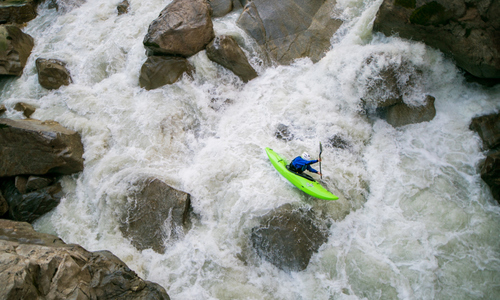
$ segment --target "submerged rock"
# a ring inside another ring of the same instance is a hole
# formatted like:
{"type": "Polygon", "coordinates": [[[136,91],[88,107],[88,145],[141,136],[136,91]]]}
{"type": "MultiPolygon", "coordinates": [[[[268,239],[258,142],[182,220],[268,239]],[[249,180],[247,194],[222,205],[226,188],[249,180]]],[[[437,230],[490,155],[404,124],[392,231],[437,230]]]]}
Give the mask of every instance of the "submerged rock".
{"type": "Polygon", "coordinates": [[[0,294],[0,299],[103,299],[146,299],[151,300],[170,299],[164,288],[155,283],[143,280],[123,262],[109,251],[90,252],[77,245],[66,244],[59,238],[49,234],[37,233],[28,223],[5,220],[0,220],[0,279],[2,283],[0,294]]]}
{"type": "Polygon", "coordinates": [[[164,253],[166,248],[165,246],[166,242],[180,238],[188,228],[189,224],[189,213],[191,206],[190,195],[184,192],[174,189],[161,180],[153,178],[149,178],[135,185],[140,189],[129,196],[130,201],[122,218],[120,228],[124,236],[131,239],[132,244],[139,250],[152,249],[159,253],[164,253]]]}
{"type": "Polygon", "coordinates": [[[124,0],[118,4],[117,9],[118,15],[120,15],[128,13],[129,5],[129,4],[128,0],[124,0]]]}
{"type": "Polygon", "coordinates": [[[260,225],[252,229],[251,238],[253,248],[257,251],[258,255],[262,257],[279,268],[286,271],[301,271],[307,268],[313,253],[317,252],[320,246],[327,241],[327,233],[318,225],[314,214],[310,211],[306,211],[302,209],[294,209],[289,205],[285,205],[263,217],[260,225]]]}
{"type": "Polygon", "coordinates": [[[168,84],[172,84],[178,81],[185,74],[190,75],[194,72],[194,68],[187,59],[180,57],[154,56],[150,56],[142,66],[139,81],[140,86],[148,90],[155,89],[168,84]]]}
{"type": "Polygon", "coordinates": [[[310,1],[294,0],[254,0],[247,4],[237,22],[238,26],[245,30],[269,55],[273,60],[281,64],[290,64],[296,58],[309,57],[315,62],[322,58],[331,45],[330,39],[343,22],[330,16],[336,2],[332,0],[314,0],[310,1]]]}
{"type": "Polygon", "coordinates": [[[69,72],[66,67],[66,63],[62,61],[54,59],[48,59],[38,58],[36,61],[36,65],[38,76],[38,80],[41,86],[47,89],[57,89],[64,85],[68,85],[73,82],[69,72]]]}
{"type": "Polygon", "coordinates": [[[23,72],[24,68],[34,46],[34,41],[31,36],[22,32],[18,27],[9,25],[0,25],[0,75],[9,75],[20,76],[23,72]]]}
{"type": "Polygon", "coordinates": [[[440,1],[428,0],[418,1],[384,0],[377,14],[373,29],[381,32],[388,36],[396,34],[400,37],[423,42],[430,46],[438,49],[449,55],[456,61],[457,65],[473,75],[482,78],[500,78],[500,46],[498,37],[500,36],[500,1],[496,0],[474,1],[459,0],[449,1],[440,1]]]}
{"type": "Polygon", "coordinates": [[[379,108],[378,111],[379,115],[383,118],[390,124],[394,127],[400,127],[405,125],[418,123],[430,121],[435,117],[436,113],[435,106],[434,107],[435,98],[431,96],[427,96],[425,104],[421,106],[410,106],[403,102],[397,103],[391,106],[379,108]]]}
{"type": "Polygon", "coordinates": [[[232,36],[217,36],[209,44],[206,49],[206,52],[209,59],[217,63],[230,70],[245,82],[247,82],[258,76],[255,70],[250,64],[243,51],[236,42],[232,36]]]}
{"type": "Polygon", "coordinates": [[[144,39],[143,43],[147,51],[148,56],[159,55],[168,55],[189,57],[204,49],[207,44],[215,37],[211,18],[212,12],[211,8],[207,0],[174,0],[162,10],[158,18],[153,21],[150,25],[147,34],[144,39]]]}
{"type": "Polygon", "coordinates": [[[37,175],[41,175],[49,173],[58,174],[71,174],[79,172],[83,170],[83,146],[80,135],[76,132],[65,128],[55,121],[42,121],[30,119],[22,120],[0,119],[0,177],[4,177],[28,174],[37,175]]]}
{"type": "Polygon", "coordinates": [[[277,125],[275,133],[275,137],[279,139],[287,142],[293,140],[294,136],[294,134],[290,132],[289,128],[290,127],[281,123],[277,125]]]}

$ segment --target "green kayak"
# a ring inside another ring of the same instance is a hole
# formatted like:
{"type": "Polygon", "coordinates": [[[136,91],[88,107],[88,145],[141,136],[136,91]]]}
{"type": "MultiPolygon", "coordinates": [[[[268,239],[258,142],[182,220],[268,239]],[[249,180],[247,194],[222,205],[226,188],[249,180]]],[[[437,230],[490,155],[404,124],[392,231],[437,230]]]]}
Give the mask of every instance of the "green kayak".
{"type": "Polygon", "coordinates": [[[287,169],[288,162],[278,154],[271,149],[267,147],[265,150],[271,162],[278,172],[282,175],[294,185],[301,190],[306,193],[314,197],[325,200],[336,200],[339,198],[330,192],[324,188],[316,181],[311,177],[305,174],[299,174],[291,171],[287,169]]]}

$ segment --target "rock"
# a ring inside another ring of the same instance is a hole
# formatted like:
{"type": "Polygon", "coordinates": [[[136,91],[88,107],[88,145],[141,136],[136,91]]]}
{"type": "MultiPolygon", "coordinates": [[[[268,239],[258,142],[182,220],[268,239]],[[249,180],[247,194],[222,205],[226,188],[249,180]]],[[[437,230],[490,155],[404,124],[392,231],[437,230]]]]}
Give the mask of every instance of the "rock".
{"type": "Polygon", "coordinates": [[[0,75],[9,75],[20,76],[23,72],[23,70],[34,46],[34,41],[31,36],[22,32],[18,27],[9,25],[0,25],[0,75]]]}
{"type": "Polygon", "coordinates": [[[165,253],[165,242],[174,240],[182,236],[189,226],[190,195],[181,191],[174,189],[161,180],[153,178],[149,178],[135,185],[138,191],[129,196],[130,200],[121,223],[120,228],[124,236],[131,239],[132,244],[139,250],[152,249],[159,253],[165,253]]]}
{"type": "Polygon", "coordinates": [[[8,204],[6,200],[3,196],[2,192],[0,190],[0,217],[4,216],[7,212],[8,212],[9,208],[8,204]]]}
{"type": "Polygon", "coordinates": [[[1,299],[97,299],[137,299],[142,300],[170,299],[164,288],[155,283],[143,280],[123,262],[109,251],[90,252],[77,245],[66,244],[56,236],[35,232],[29,224],[25,223],[6,220],[0,220],[0,280],[3,284],[0,293],[1,299]]]}
{"type": "Polygon", "coordinates": [[[15,110],[23,112],[24,116],[25,116],[28,118],[36,111],[36,107],[27,103],[19,102],[18,104],[17,102],[14,108],[15,110]]]}
{"type": "Polygon", "coordinates": [[[429,121],[435,117],[436,111],[434,106],[435,98],[431,96],[427,96],[426,100],[426,104],[422,106],[410,106],[404,103],[398,103],[394,105],[377,109],[379,115],[394,127],[400,127],[405,125],[429,121]]]}
{"type": "Polygon", "coordinates": [[[488,155],[481,169],[481,177],[485,183],[489,186],[493,197],[495,199],[500,203],[500,152],[496,152],[488,155]]]}
{"type": "Polygon", "coordinates": [[[54,182],[53,178],[42,177],[36,176],[29,176],[27,180],[25,188],[26,192],[29,192],[44,188],[48,186],[54,182]]]}
{"type": "Polygon", "coordinates": [[[256,72],[247,59],[244,53],[236,42],[232,36],[216,36],[213,41],[209,43],[206,49],[206,53],[209,59],[217,63],[230,70],[245,82],[247,82],[258,76],[256,72]]]}
{"type": "Polygon", "coordinates": [[[59,88],[63,85],[68,85],[73,82],[69,72],[66,68],[66,63],[62,61],[54,59],[48,59],[38,58],[36,61],[36,66],[38,74],[38,80],[41,86],[45,88],[50,90],[59,88]]]}
{"type": "Polygon", "coordinates": [[[128,0],[123,0],[123,1],[119,3],[117,7],[118,15],[120,15],[128,13],[129,5],[129,4],[128,0]]]}
{"type": "Polygon", "coordinates": [[[139,79],[140,86],[148,90],[155,89],[159,87],[177,82],[183,75],[185,73],[191,76],[194,71],[194,67],[189,63],[187,59],[180,57],[154,56],[149,56],[141,69],[141,73],[139,79]]]}
{"type": "MultiPolygon", "coordinates": [[[[14,181],[8,179],[4,179],[1,185],[1,190],[9,206],[9,219],[31,223],[40,217],[49,212],[53,209],[60,203],[60,199],[64,196],[61,185],[59,183],[28,193],[23,185],[19,184],[18,180],[14,181]],[[22,191],[16,187],[21,186],[22,191]]],[[[18,176],[16,179],[23,178],[18,176]]]]}
{"type": "Polygon", "coordinates": [[[1,104],[0,107],[0,115],[4,113],[5,111],[6,113],[6,109],[5,105],[1,104]]]}
{"type": "Polygon", "coordinates": [[[396,34],[400,37],[413,40],[421,41],[432,47],[437,48],[454,59],[457,65],[473,75],[482,78],[500,78],[500,24],[500,1],[496,0],[470,1],[462,0],[444,1],[424,0],[420,1],[398,0],[384,0],[376,16],[373,29],[381,32],[388,36],[396,34]]]}
{"type": "Polygon", "coordinates": [[[279,268],[286,271],[301,271],[307,268],[308,264],[313,253],[317,252],[320,246],[327,241],[327,233],[317,225],[317,220],[312,212],[299,209],[294,209],[289,205],[285,205],[264,216],[260,226],[252,228],[251,239],[253,248],[257,251],[258,255],[262,257],[279,268]]]}
{"type": "Polygon", "coordinates": [[[22,24],[28,22],[33,19],[37,17],[37,7],[40,1],[38,0],[15,0],[5,1],[5,0],[0,3],[0,24],[22,24]]]}
{"type": "Polygon", "coordinates": [[[328,139],[328,141],[325,146],[334,148],[345,149],[351,149],[352,147],[349,142],[345,140],[342,136],[338,135],[335,135],[328,139]]]}
{"type": "Polygon", "coordinates": [[[294,136],[290,131],[288,126],[285,125],[280,123],[279,125],[278,123],[275,133],[275,137],[282,140],[287,142],[293,140],[294,136]]]}
{"type": "Polygon", "coordinates": [[[273,60],[280,64],[290,64],[296,58],[309,57],[314,62],[318,61],[331,46],[330,40],[343,21],[332,19],[331,14],[336,3],[336,0],[313,0],[309,1],[299,0],[254,0],[247,4],[238,20],[237,25],[247,32],[269,55],[273,60]]]}
{"type": "Polygon", "coordinates": [[[493,114],[473,118],[469,128],[474,131],[478,133],[483,142],[483,148],[486,150],[492,150],[500,148],[500,114],[495,113],[493,114]]]}
{"type": "Polygon", "coordinates": [[[209,0],[209,3],[213,12],[211,16],[215,18],[224,16],[233,10],[233,1],[231,0],[209,0]]]}
{"type": "Polygon", "coordinates": [[[55,121],[42,121],[30,119],[22,120],[14,120],[3,118],[0,121],[0,177],[4,177],[28,174],[36,175],[53,174],[71,174],[79,172],[83,170],[83,146],[80,135],[76,132],[65,128],[55,121]]]}
{"type": "Polygon", "coordinates": [[[149,27],[148,32],[144,39],[143,43],[147,51],[148,56],[159,55],[168,55],[189,57],[204,49],[207,44],[215,37],[211,18],[212,10],[207,0],[174,0],[163,9],[158,18],[151,23],[149,27]]]}

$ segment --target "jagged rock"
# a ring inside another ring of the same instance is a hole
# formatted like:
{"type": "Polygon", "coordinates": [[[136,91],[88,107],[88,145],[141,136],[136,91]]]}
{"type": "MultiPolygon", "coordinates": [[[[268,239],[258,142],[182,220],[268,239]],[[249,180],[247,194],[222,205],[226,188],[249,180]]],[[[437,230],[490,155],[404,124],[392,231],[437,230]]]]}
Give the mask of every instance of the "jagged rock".
{"type": "MultiPolygon", "coordinates": [[[[55,208],[60,202],[60,200],[64,194],[61,185],[57,183],[51,186],[45,187],[32,192],[27,193],[25,187],[16,180],[8,179],[4,179],[0,187],[3,194],[9,206],[9,218],[13,220],[22,221],[31,223],[43,215],[55,208]],[[17,187],[21,187],[21,192],[17,187]]],[[[23,178],[18,176],[16,179],[23,178]]]]}
{"type": "Polygon", "coordinates": [[[496,149],[500,147],[500,114],[494,113],[495,114],[486,115],[474,118],[473,118],[469,128],[474,131],[478,133],[483,142],[483,148],[486,150],[491,150],[496,149]]]}
{"type": "Polygon", "coordinates": [[[129,5],[129,4],[128,0],[123,0],[123,1],[119,3],[117,7],[118,15],[120,15],[128,13],[129,5]]]}
{"type": "Polygon", "coordinates": [[[216,36],[213,41],[209,43],[206,49],[206,53],[209,59],[217,63],[230,70],[245,82],[247,82],[258,76],[256,72],[247,59],[245,55],[233,37],[229,36],[216,36]]]}
{"type": "Polygon", "coordinates": [[[377,14],[374,24],[374,30],[379,31],[388,36],[396,34],[400,37],[423,42],[430,46],[438,49],[449,55],[456,61],[457,65],[477,77],[484,78],[500,78],[500,27],[500,0],[469,1],[463,0],[444,1],[424,0],[420,1],[398,0],[384,0],[377,14]]]}
{"type": "Polygon", "coordinates": [[[143,280],[123,262],[109,251],[90,252],[78,245],[66,244],[56,236],[35,232],[29,224],[7,220],[0,220],[0,280],[2,284],[0,295],[0,299],[79,299],[83,300],[92,299],[126,299],[151,300],[170,299],[164,288],[155,283],[143,280]]]}
{"type": "Polygon", "coordinates": [[[66,63],[62,61],[54,59],[48,59],[38,58],[36,61],[36,66],[38,74],[38,80],[41,86],[47,89],[57,89],[64,85],[68,85],[73,82],[69,72],[66,67],[66,63]]]}
{"type": "Polygon", "coordinates": [[[383,118],[390,124],[394,127],[398,127],[410,124],[424,122],[432,120],[435,116],[436,112],[434,104],[435,98],[431,96],[427,96],[425,105],[419,106],[410,106],[402,102],[394,105],[377,109],[379,115],[383,118]]]}
{"type": "Polygon", "coordinates": [[[148,32],[144,39],[143,43],[147,51],[148,56],[159,55],[168,55],[189,57],[204,49],[207,44],[215,37],[211,18],[212,10],[207,0],[174,0],[162,10],[159,17],[152,22],[149,27],[148,32]]]}
{"type": "Polygon", "coordinates": [[[187,59],[180,57],[156,56],[150,56],[142,66],[139,80],[140,86],[148,90],[154,89],[168,84],[172,84],[179,80],[183,75],[185,73],[191,76],[194,71],[194,68],[187,59]]]}
{"type": "Polygon", "coordinates": [[[252,229],[251,238],[253,248],[257,251],[258,255],[262,257],[279,268],[286,271],[300,271],[306,269],[313,253],[317,252],[320,246],[327,241],[327,233],[322,227],[317,225],[317,221],[315,216],[310,210],[306,211],[302,209],[294,209],[289,205],[285,205],[263,217],[260,225],[252,229]]]}
{"type": "Polygon", "coordinates": [[[281,64],[289,64],[296,58],[309,57],[315,62],[322,58],[331,45],[330,39],[343,22],[330,16],[336,3],[336,0],[314,0],[310,1],[298,0],[254,0],[247,4],[237,22],[238,26],[245,30],[269,55],[273,60],[281,64]]]}
{"type": "Polygon", "coordinates": [[[275,137],[282,140],[287,142],[293,140],[294,136],[290,131],[288,126],[285,125],[280,123],[279,125],[278,123],[275,133],[275,137]]]}
{"type": "Polygon", "coordinates": [[[65,128],[55,121],[42,121],[30,119],[22,120],[14,120],[3,118],[0,121],[0,177],[4,177],[28,174],[37,175],[41,175],[49,173],[56,174],[71,174],[79,172],[83,170],[83,147],[80,135],[76,132],[65,128]]]}
{"type": "Polygon", "coordinates": [[[0,25],[0,75],[9,75],[20,76],[23,72],[23,70],[34,46],[34,41],[31,36],[22,32],[18,27],[9,25],[0,25]]]}
{"type": "Polygon", "coordinates": [[[148,249],[152,249],[159,253],[165,253],[165,243],[180,238],[189,225],[190,195],[169,186],[164,182],[158,179],[153,178],[149,178],[136,184],[136,191],[129,196],[129,202],[123,217],[120,228],[124,236],[131,239],[132,244],[139,250],[148,249]]]}
{"type": "Polygon", "coordinates": [[[33,19],[37,17],[37,6],[42,1],[36,0],[5,0],[0,3],[0,24],[22,24],[28,22],[33,19]]]}
{"type": "Polygon", "coordinates": [[[16,103],[16,104],[14,107],[15,110],[23,112],[24,116],[25,116],[28,118],[36,111],[36,107],[30,104],[19,102],[20,103],[16,103]]]}

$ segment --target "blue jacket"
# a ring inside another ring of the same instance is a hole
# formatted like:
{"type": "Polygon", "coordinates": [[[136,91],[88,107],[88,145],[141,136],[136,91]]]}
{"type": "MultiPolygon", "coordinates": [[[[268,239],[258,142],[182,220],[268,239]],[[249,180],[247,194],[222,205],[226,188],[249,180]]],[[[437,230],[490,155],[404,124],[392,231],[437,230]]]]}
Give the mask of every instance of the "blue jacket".
{"type": "Polygon", "coordinates": [[[311,172],[316,173],[318,173],[318,171],[312,168],[310,165],[318,162],[318,160],[306,160],[299,156],[298,156],[290,163],[294,168],[301,171],[302,172],[306,170],[306,169],[311,172]]]}

